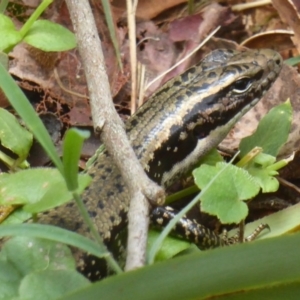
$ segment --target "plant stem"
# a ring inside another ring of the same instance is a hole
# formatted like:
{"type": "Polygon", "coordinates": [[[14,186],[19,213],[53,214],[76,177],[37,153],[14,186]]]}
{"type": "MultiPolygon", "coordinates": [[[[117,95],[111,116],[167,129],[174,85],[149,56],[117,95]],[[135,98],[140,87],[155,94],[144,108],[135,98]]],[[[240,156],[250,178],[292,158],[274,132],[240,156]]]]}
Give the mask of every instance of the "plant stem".
{"type": "Polygon", "coordinates": [[[22,38],[26,35],[33,24],[40,16],[53,1],[54,0],[44,0],[36,9],[27,21],[23,26],[20,31],[22,38]]]}
{"type": "Polygon", "coordinates": [[[107,0],[101,0],[102,6],[104,11],[105,17],[108,27],[111,39],[113,44],[117,59],[120,70],[123,71],[123,67],[121,57],[118,41],[115,28],[112,14],[111,9],[110,2],[107,0]]]}
{"type": "Polygon", "coordinates": [[[183,198],[184,197],[188,196],[197,192],[199,192],[199,188],[195,185],[192,186],[185,189],[170,195],[166,197],[165,204],[170,204],[178,200],[183,198]]]}
{"type": "Polygon", "coordinates": [[[188,14],[191,15],[194,13],[195,8],[194,4],[194,0],[189,0],[188,3],[188,14]]]}

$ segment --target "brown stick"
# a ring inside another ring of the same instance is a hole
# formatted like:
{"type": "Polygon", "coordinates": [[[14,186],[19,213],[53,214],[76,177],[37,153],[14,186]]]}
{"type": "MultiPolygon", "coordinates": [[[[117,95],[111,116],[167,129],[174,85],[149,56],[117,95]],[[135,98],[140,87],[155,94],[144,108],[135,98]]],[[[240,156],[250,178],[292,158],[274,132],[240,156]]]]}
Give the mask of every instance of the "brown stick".
{"type": "Polygon", "coordinates": [[[130,144],[125,133],[123,123],[120,119],[115,109],[112,101],[108,79],[105,68],[105,64],[101,44],[91,9],[87,0],[66,0],[77,39],[78,43],[78,47],[82,60],[87,80],[94,126],[95,130],[101,132],[101,136],[107,149],[112,156],[122,175],[129,189],[132,200],[130,204],[129,219],[128,253],[125,270],[133,269],[144,265],[145,259],[148,224],[149,205],[147,199],[156,203],[162,203],[164,196],[163,190],[149,179],[140,165],[130,144]]]}

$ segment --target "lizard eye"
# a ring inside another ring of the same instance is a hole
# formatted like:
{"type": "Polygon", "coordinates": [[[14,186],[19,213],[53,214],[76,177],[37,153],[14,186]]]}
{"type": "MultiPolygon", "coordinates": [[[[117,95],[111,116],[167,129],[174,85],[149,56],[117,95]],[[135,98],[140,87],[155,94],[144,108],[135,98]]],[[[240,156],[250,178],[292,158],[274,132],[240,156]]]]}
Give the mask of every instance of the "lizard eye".
{"type": "Polygon", "coordinates": [[[252,79],[248,77],[244,77],[236,81],[233,85],[233,91],[237,93],[243,93],[247,91],[252,85],[253,81],[252,79]]]}

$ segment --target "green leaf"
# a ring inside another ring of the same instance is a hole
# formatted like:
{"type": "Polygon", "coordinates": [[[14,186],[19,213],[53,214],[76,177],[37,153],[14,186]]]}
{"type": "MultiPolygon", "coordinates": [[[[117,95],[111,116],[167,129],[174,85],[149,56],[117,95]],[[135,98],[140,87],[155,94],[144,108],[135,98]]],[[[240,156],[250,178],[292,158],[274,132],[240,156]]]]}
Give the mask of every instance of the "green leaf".
{"type": "Polygon", "coordinates": [[[89,281],[77,272],[75,261],[70,250],[66,245],[44,239],[24,237],[19,236],[11,239],[5,243],[0,254],[0,299],[11,299],[18,296],[23,300],[28,299],[56,299],[68,291],[72,291],[89,285],[89,281]]]}
{"type": "Polygon", "coordinates": [[[18,31],[13,30],[9,30],[1,29],[0,32],[0,36],[6,38],[1,38],[0,41],[0,51],[5,51],[5,49],[10,48],[16,45],[20,42],[22,41],[22,37],[18,31]]]}
{"type": "MultiPolygon", "coordinates": [[[[72,199],[72,195],[68,190],[65,182],[59,171],[57,169],[47,168],[38,168],[34,169],[23,170],[13,174],[0,174],[0,189],[2,192],[0,195],[0,204],[5,205],[21,204],[24,205],[24,210],[32,213],[36,213],[48,210],[72,199]]],[[[86,186],[90,183],[90,177],[87,175],[80,175],[79,179],[80,186],[79,190],[83,191],[86,186]]]]}
{"type": "Polygon", "coordinates": [[[257,165],[261,166],[262,168],[266,168],[271,165],[275,163],[276,161],[276,157],[273,156],[265,153],[259,153],[258,155],[254,157],[252,161],[257,165]]]}
{"type": "Polygon", "coordinates": [[[0,51],[0,64],[2,64],[7,71],[9,66],[9,64],[8,66],[9,62],[9,59],[7,54],[3,52],[0,51]]]}
{"type": "Polygon", "coordinates": [[[252,160],[250,164],[246,166],[246,170],[251,174],[262,189],[262,192],[265,193],[273,192],[277,191],[279,187],[279,183],[278,181],[274,176],[278,175],[278,172],[268,169],[268,167],[273,165],[275,163],[276,159],[275,157],[262,153],[261,153],[252,160]]]}
{"type": "MultiPolygon", "coordinates": [[[[188,249],[191,247],[191,244],[185,241],[175,238],[168,236],[164,241],[162,246],[157,254],[155,258],[156,261],[162,261],[167,260],[188,249]]],[[[148,234],[148,248],[149,250],[152,246],[155,240],[159,235],[160,233],[154,230],[150,230],[148,234]]]]}
{"type": "Polygon", "coordinates": [[[74,34],[66,28],[58,24],[56,24],[46,20],[37,20],[33,24],[24,38],[24,41],[32,46],[47,52],[52,51],[52,52],[57,51],[64,51],[72,49],[76,47],[76,39],[74,34]]]}
{"type": "Polygon", "coordinates": [[[1,13],[0,14],[0,27],[1,31],[3,29],[15,29],[15,28],[14,24],[10,18],[5,15],[1,13]]]}
{"type": "Polygon", "coordinates": [[[58,299],[58,297],[62,296],[69,292],[75,291],[81,289],[90,285],[90,282],[84,277],[76,271],[66,270],[46,270],[38,272],[29,274],[22,281],[19,290],[19,295],[22,300],[30,300],[35,299],[52,300],[58,299]]]}
{"type": "Polygon", "coordinates": [[[295,66],[299,64],[300,62],[300,56],[298,55],[299,56],[292,57],[288,59],[285,60],[284,63],[290,66],[295,66]]]}
{"type": "MultiPolygon", "coordinates": [[[[248,212],[247,205],[242,201],[252,199],[259,191],[259,186],[248,172],[232,165],[228,165],[226,169],[216,178],[213,187],[209,188],[204,194],[201,199],[201,211],[217,216],[223,224],[234,223],[238,223],[246,217],[248,212]]],[[[219,171],[224,167],[225,163],[218,163],[215,167],[206,165],[202,165],[200,168],[193,170],[193,175],[196,183],[202,190],[219,171]]]]}
{"type": "Polygon", "coordinates": [[[65,229],[49,225],[39,224],[20,224],[16,225],[4,225],[0,226],[0,237],[13,236],[23,236],[30,237],[47,239],[73,246],[83,250],[89,253],[98,257],[105,257],[109,255],[106,249],[105,249],[100,245],[89,239],[83,236],[65,229]]]}
{"type": "Polygon", "coordinates": [[[16,267],[12,265],[12,264],[5,261],[0,260],[0,299],[2,300],[12,299],[12,297],[17,296],[18,292],[18,288],[21,280],[21,276],[16,267]]]}
{"type": "Polygon", "coordinates": [[[0,51],[2,51],[6,49],[19,43],[22,39],[22,37],[20,33],[16,30],[14,25],[10,18],[2,14],[0,14],[0,37],[1,35],[0,44],[0,51]]]}
{"type": "Polygon", "coordinates": [[[228,297],[224,295],[224,296],[217,298],[221,300],[223,299],[230,300],[250,300],[257,299],[272,300],[293,299],[297,300],[297,295],[299,295],[300,293],[300,281],[295,281],[291,283],[278,284],[274,286],[270,286],[269,288],[259,288],[255,290],[249,291],[245,294],[246,293],[243,293],[243,297],[241,294],[237,294],[228,296],[228,297]]]}
{"type": "Polygon", "coordinates": [[[13,107],[17,112],[23,120],[34,136],[42,146],[53,162],[63,175],[63,166],[58,155],[50,137],[45,127],[42,122],[39,118],[24,94],[16,83],[0,63],[0,86],[13,107]]]}
{"type": "Polygon", "coordinates": [[[25,237],[18,236],[9,240],[4,244],[0,253],[0,260],[8,262],[15,266],[20,274],[24,276],[32,272],[46,270],[68,270],[66,269],[74,270],[76,269],[76,265],[70,249],[66,245],[51,241],[39,238],[25,237]]]}
{"type": "MultiPolygon", "coordinates": [[[[147,300],[164,299],[180,300],[185,299],[215,299],[221,296],[239,295],[243,299],[247,294],[259,289],[275,288],[287,284],[298,283],[298,291],[295,295],[296,300],[300,292],[299,282],[300,278],[300,256],[297,250],[300,243],[300,233],[287,236],[216,249],[212,251],[206,251],[186,256],[179,257],[126,273],[108,278],[81,290],[59,298],[61,300],[79,300],[83,299],[96,300],[101,296],[101,300],[112,299],[124,300],[139,299],[147,300]]],[[[294,299],[285,297],[275,298],[270,299],[294,299]]]]}
{"type": "Polygon", "coordinates": [[[22,206],[14,211],[2,222],[1,221],[1,225],[18,224],[22,223],[26,221],[32,217],[32,213],[27,212],[22,209],[22,206]]]}
{"type": "Polygon", "coordinates": [[[85,131],[73,128],[73,129],[68,130],[65,136],[63,147],[63,155],[64,175],[69,191],[75,191],[78,187],[78,163],[80,156],[81,150],[84,140],[88,138],[90,134],[89,131],[85,131]]]}
{"type": "Polygon", "coordinates": [[[269,113],[261,120],[255,133],[249,137],[243,139],[240,144],[240,151],[241,149],[240,157],[245,155],[256,146],[263,148],[263,152],[272,156],[276,157],[280,149],[284,144],[287,141],[290,130],[292,118],[292,108],[289,100],[284,103],[277,106],[271,109],[269,113]]]}
{"type": "Polygon", "coordinates": [[[21,162],[26,158],[28,154],[32,144],[33,138],[32,134],[20,125],[15,117],[5,109],[0,108],[0,139],[1,143],[5,148],[9,149],[14,153],[18,155],[21,162]]]}
{"type": "Polygon", "coordinates": [[[247,169],[251,175],[255,178],[255,180],[259,185],[262,189],[263,194],[264,193],[268,193],[275,192],[277,191],[279,187],[279,183],[277,179],[273,176],[274,174],[271,176],[270,175],[268,171],[268,170],[261,168],[263,169],[253,168],[247,168],[247,169]]]}

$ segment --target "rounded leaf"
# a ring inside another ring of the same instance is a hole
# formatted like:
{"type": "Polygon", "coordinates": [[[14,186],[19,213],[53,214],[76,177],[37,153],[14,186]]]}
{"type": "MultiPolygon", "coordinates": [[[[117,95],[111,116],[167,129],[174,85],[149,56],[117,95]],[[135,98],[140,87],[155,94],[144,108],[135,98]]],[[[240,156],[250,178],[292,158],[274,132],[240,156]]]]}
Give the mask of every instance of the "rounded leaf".
{"type": "Polygon", "coordinates": [[[66,51],[72,49],[76,47],[76,39],[74,34],[66,28],[58,24],[56,24],[46,20],[37,20],[29,30],[24,39],[25,42],[32,46],[47,52],[54,51],[66,51]]]}
{"type": "Polygon", "coordinates": [[[32,273],[25,277],[22,281],[19,290],[19,295],[22,300],[30,300],[34,299],[53,300],[69,292],[78,290],[83,288],[89,285],[89,281],[84,277],[76,271],[66,270],[46,270],[38,272],[32,273]]]}

